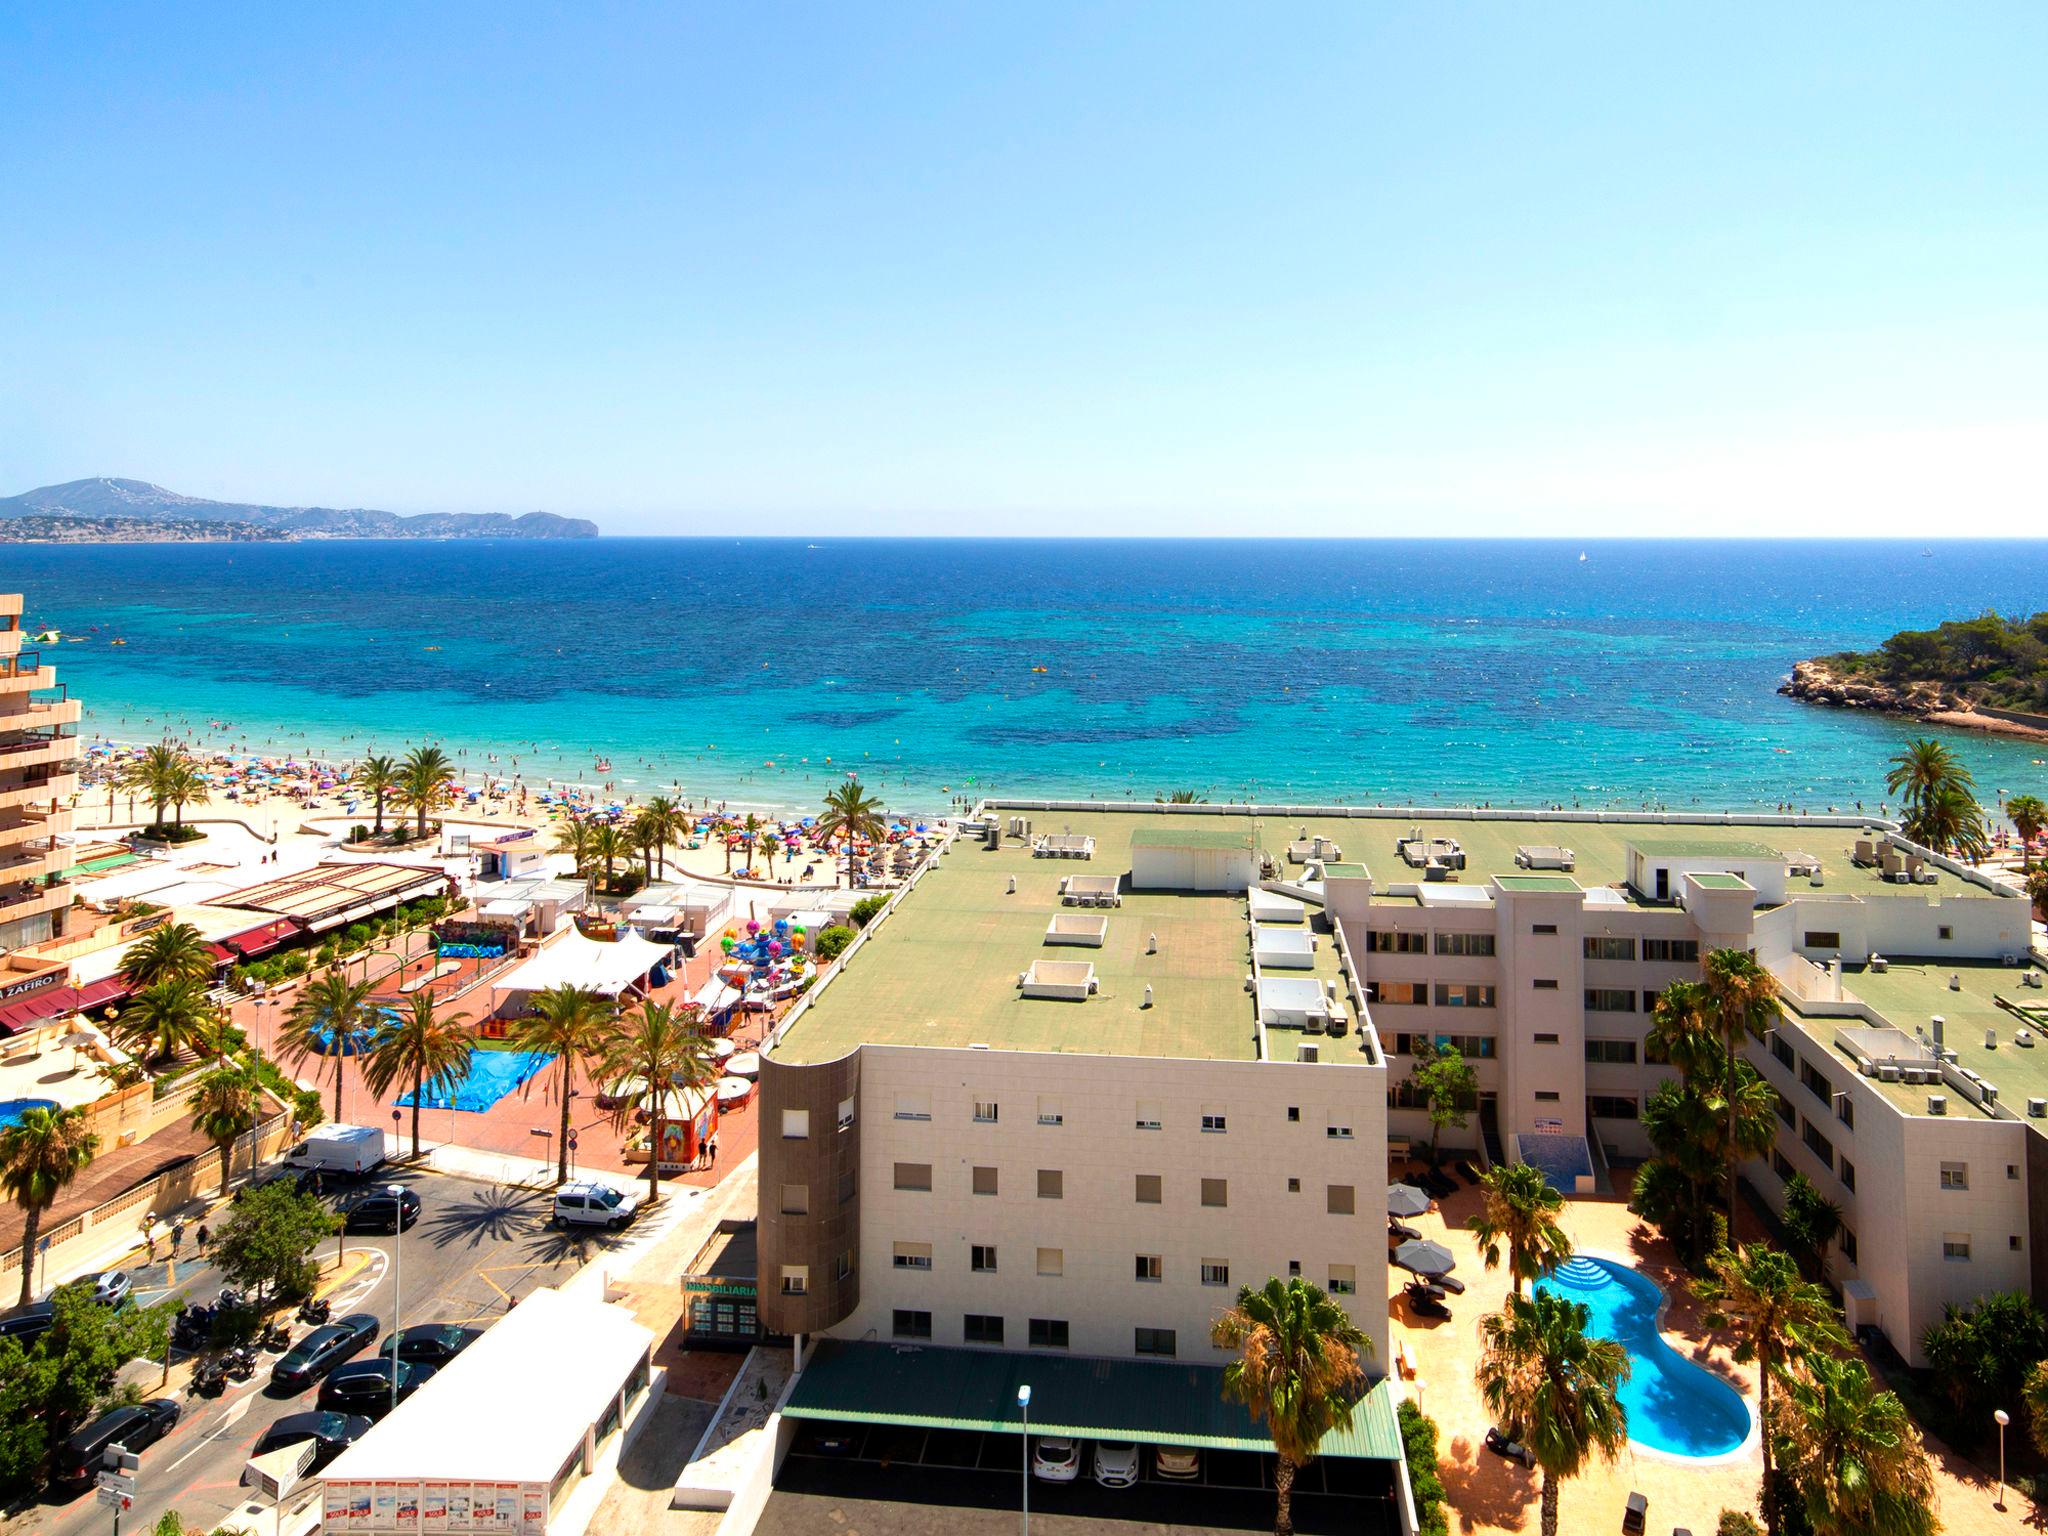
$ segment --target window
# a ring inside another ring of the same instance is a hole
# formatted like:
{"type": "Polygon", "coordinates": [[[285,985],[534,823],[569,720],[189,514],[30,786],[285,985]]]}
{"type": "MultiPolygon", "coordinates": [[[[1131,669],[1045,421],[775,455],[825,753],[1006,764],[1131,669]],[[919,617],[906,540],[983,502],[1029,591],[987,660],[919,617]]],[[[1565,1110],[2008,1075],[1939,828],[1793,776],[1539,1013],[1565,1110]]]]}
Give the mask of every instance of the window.
{"type": "Polygon", "coordinates": [[[1533,1038],[1533,1043],[1540,1045],[1556,1045],[1560,1043],[1560,1036],[1553,1032],[1537,1032],[1533,1038]]]}
{"type": "Polygon", "coordinates": [[[802,1296],[807,1294],[808,1282],[808,1266],[783,1266],[780,1273],[781,1285],[781,1293],[786,1296],[802,1296]]]}
{"type": "Polygon", "coordinates": [[[892,1333],[895,1338],[929,1340],[932,1335],[932,1313],[922,1310],[894,1309],[892,1321],[892,1333]]]}
{"type": "Polygon", "coordinates": [[[974,1104],[973,1115],[973,1122],[991,1124],[997,1123],[999,1118],[999,1106],[996,1102],[976,1100],[974,1104]]]}
{"type": "Polygon", "coordinates": [[[1288,1264],[1288,1278],[1298,1278],[1301,1274],[1301,1262],[1297,1259],[1289,1259],[1288,1264]]]}
{"type": "Polygon", "coordinates": [[[1041,1199],[1059,1200],[1063,1198],[1063,1170],[1039,1169],[1037,1173],[1037,1196],[1041,1199]]]}
{"type": "Polygon", "coordinates": [[[1558,932],[1558,926],[1553,923],[1538,923],[1532,925],[1531,930],[1532,934],[1538,936],[1555,936],[1558,932]]]}
{"type": "Polygon", "coordinates": [[[1226,1261],[1211,1259],[1202,1259],[1200,1266],[1200,1283],[1205,1286],[1229,1286],[1229,1267],[1226,1261]]]}
{"type": "Polygon", "coordinates": [[[2019,1177],[2019,1166],[2011,1163],[2006,1166],[2006,1176],[2009,1181],[2017,1181],[2019,1177]]]}
{"type": "Polygon", "coordinates": [[[1291,1194],[1297,1194],[1301,1192],[1301,1180],[1297,1177],[1289,1177],[1286,1182],[1287,1192],[1291,1194]]]}
{"type": "Polygon", "coordinates": [[[974,1244],[970,1250],[970,1268],[972,1273],[997,1273],[997,1248],[992,1245],[974,1244]]]}
{"type": "Polygon", "coordinates": [[[1137,1174],[1135,1178],[1135,1199],[1138,1204],[1162,1204],[1162,1176],[1154,1174],[1137,1174]]]}
{"type": "Polygon", "coordinates": [[[1221,1105],[1204,1105],[1201,1114],[1201,1130],[1206,1133],[1223,1133],[1227,1131],[1227,1118],[1225,1107],[1221,1105]]]}
{"type": "Polygon", "coordinates": [[[809,1186],[805,1184],[785,1184],[782,1188],[782,1198],[781,1211],[783,1215],[809,1215],[809,1186]]]}
{"type": "Polygon", "coordinates": [[[1136,1129],[1155,1131],[1160,1130],[1162,1126],[1161,1110],[1157,1101],[1140,1100],[1137,1104],[1135,1123],[1136,1129]]]}
{"type": "Polygon", "coordinates": [[[1063,1108],[1059,1099],[1040,1096],[1038,1101],[1037,1122],[1043,1126],[1061,1126],[1064,1122],[1063,1108]]]}
{"type": "Polygon", "coordinates": [[[1583,939],[1583,955],[1586,960],[1631,961],[1636,958],[1636,940],[1632,937],[1588,936],[1583,939]]]}
{"type": "Polygon", "coordinates": [[[1347,1184],[1331,1184],[1326,1187],[1326,1213],[1331,1214],[1351,1215],[1355,1213],[1355,1193],[1354,1186],[1347,1184]]]}
{"type": "Polygon", "coordinates": [[[1853,1265],[1857,1260],[1857,1240],[1854,1232],[1845,1226],[1838,1230],[1838,1240],[1845,1259],[1853,1265]]]}
{"type": "Polygon", "coordinates": [[[1793,1050],[1789,1042],[1781,1036],[1777,1036],[1772,1039],[1771,1049],[1773,1057],[1779,1064],[1789,1070],[1794,1067],[1795,1059],[1793,1050]]]}
{"type": "Polygon", "coordinates": [[[854,1197],[856,1187],[856,1169],[850,1166],[841,1172],[838,1182],[837,1200],[842,1206],[854,1197]]]}
{"type": "Polygon", "coordinates": [[[1298,1124],[1300,1121],[1300,1110],[1299,1106],[1289,1106],[1287,1110],[1287,1122],[1291,1124],[1298,1124]]]}
{"type": "Polygon", "coordinates": [[[1940,1164],[1939,1177],[1941,1189],[1961,1191],[1969,1189],[1968,1167],[1966,1163],[1944,1161],[1940,1164]]]}
{"type": "Polygon", "coordinates": [[[1560,1103],[1560,1092],[1554,1091],[1537,1090],[1534,1095],[1535,1101],[1539,1103],[1560,1103]]]}
{"type": "Polygon", "coordinates": [[[1066,1349],[1069,1345],[1069,1325],[1068,1320],[1033,1318],[1028,1320],[1028,1345],[1033,1348],[1066,1349]]]}
{"type": "Polygon", "coordinates": [[[1828,1101],[1832,1095],[1832,1085],[1825,1075],[1821,1073],[1808,1062],[1801,1058],[1799,1064],[1800,1079],[1803,1086],[1813,1095],[1824,1102],[1828,1101]]]}
{"type": "Polygon", "coordinates": [[[853,1253],[849,1250],[839,1255],[835,1262],[835,1279],[842,1281],[849,1279],[853,1271],[853,1253]]]}
{"type": "Polygon", "coordinates": [[[966,1343],[1000,1345],[1004,1339],[1004,1319],[998,1315],[965,1314],[963,1321],[963,1336],[966,1343]]]}
{"type": "Polygon", "coordinates": [[[1782,1181],[1789,1181],[1793,1176],[1795,1171],[1787,1158],[1780,1152],[1774,1149],[1772,1153],[1772,1166],[1774,1171],[1782,1181]]]}
{"type": "Polygon", "coordinates": [[[1435,936],[1435,953],[1440,956],[1490,957],[1496,954],[1494,934],[1484,932],[1438,932],[1435,936]]]}
{"type": "Polygon", "coordinates": [[[1150,1283],[1160,1282],[1163,1278],[1163,1261],[1160,1255],[1137,1254],[1134,1259],[1134,1278],[1139,1281],[1150,1283]]]}
{"type": "Polygon", "coordinates": [[[976,1166],[972,1170],[972,1193],[978,1196],[994,1196],[998,1194],[998,1170],[993,1167],[976,1166]]]}
{"type": "Polygon", "coordinates": [[[1332,1264],[1329,1269],[1327,1291],[1333,1295],[1346,1295],[1355,1294],[1357,1288],[1355,1266],[1347,1264],[1332,1264]]]}
{"type": "Polygon", "coordinates": [[[1426,1005],[1428,996],[1426,984],[1419,982],[1385,981],[1367,981],[1367,1002],[1385,1005],[1419,1006],[1426,1005]]]}
{"type": "Polygon", "coordinates": [[[903,1270],[930,1271],[933,1266],[933,1254],[932,1245],[928,1243],[895,1242],[893,1246],[892,1267],[903,1270]]]}
{"type": "Polygon", "coordinates": [[[1584,992],[1583,1004],[1585,1011],[1632,1013],[1637,1012],[1637,999],[1634,990],[1618,988],[1587,988],[1584,992]]]}
{"type": "Polygon", "coordinates": [[[1621,1039],[1599,1039],[1589,1038],[1584,1041],[1584,1059],[1590,1063],[1631,1065],[1637,1062],[1638,1053],[1636,1041],[1621,1039]]]}
{"type": "Polygon", "coordinates": [[[784,1109],[782,1113],[782,1138],[787,1139],[806,1139],[809,1134],[809,1111],[801,1109],[784,1109]]]}
{"type": "Polygon", "coordinates": [[[1427,952],[1428,934],[1421,932],[1411,932],[1392,930],[1375,930],[1368,933],[1366,946],[1369,952],[1378,953],[1423,954],[1427,952]]]}
{"type": "Polygon", "coordinates": [[[1351,1118],[1348,1112],[1331,1111],[1326,1118],[1326,1139],[1354,1140],[1354,1127],[1349,1123],[1351,1118]]]}
{"type": "Polygon", "coordinates": [[[1808,930],[1804,932],[1802,948],[1838,949],[1841,947],[1839,931],[1808,930]]]}
{"type": "Polygon", "coordinates": [[[1139,1327],[1134,1330],[1134,1352],[1141,1356],[1172,1357],[1176,1355],[1176,1330],[1139,1327]]]}
{"type": "Polygon", "coordinates": [[[1638,1101],[1632,1096],[1588,1094],[1587,1099],[1588,1116],[1599,1119],[1635,1121],[1639,1116],[1638,1101]]]}
{"type": "Polygon", "coordinates": [[[1434,995],[1435,1005],[1439,1007],[1491,1009],[1496,1006],[1496,988],[1490,984],[1462,983],[1440,983],[1435,984],[1434,995]]]}
{"type": "Polygon", "coordinates": [[[1855,1124],[1855,1113],[1853,1101],[1847,1092],[1843,1092],[1837,1098],[1835,1107],[1838,1120],[1848,1129],[1853,1131],[1855,1124]]]}
{"type": "Polygon", "coordinates": [[[1824,1133],[1810,1121],[1803,1121],[1802,1141],[1811,1152],[1832,1172],[1833,1166],[1833,1148],[1824,1133]]]}
{"type": "Polygon", "coordinates": [[[1036,1258],[1036,1274],[1045,1277],[1061,1277],[1064,1271],[1063,1249],[1042,1247],[1037,1249],[1036,1258]]]}
{"type": "Polygon", "coordinates": [[[899,1120],[928,1121],[932,1118],[929,1095],[921,1093],[901,1093],[897,1095],[894,1117],[899,1120]]]}
{"type": "Polygon", "coordinates": [[[1222,1208],[1228,1206],[1228,1179],[1204,1177],[1200,1181],[1200,1194],[1202,1206],[1210,1208],[1222,1208]]]}
{"type": "Polygon", "coordinates": [[[855,1100],[850,1097],[837,1104],[837,1129],[842,1132],[850,1130],[855,1121],[855,1100]]]}
{"type": "Polygon", "coordinates": [[[1495,1058],[1497,1050],[1496,1037],[1489,1035],[1438,1033],[1396,1033],[1396,1054],[1416,1056],[1419,1045],[1427,1045],[1439,1050],[1447,1048],[1455,1049],[1468,1060],[1490,1060],[1495,1058]]]}
{"type": "Polygon", "coordinates": [[[1856,1188],[1856,1170],[1854,1165],[1847,1157],[1840,1159],[1838,1175],[1845,1187],[1853,1192],[1856,1188]]]}
{"type": "Polygon", "coordinates": [[[894,1189],[901,1191],[914,1191],[929,1192],[932,1187],[932,1166],[927,1163],[896,1162],[894,1166],[894,1189]]]}
{"type": "Polygon", "coordinates": [[[1536,990],[1555,991],[1559,990],[1559,981],[1554,978],[1538,978],[1532,980],[1532,989],[1536,990]]]}
{"type": "Polygon", "coordinates": [[[2017,1252],[2021,1251],[2022,1245],[2021,1237],[2017,1234],[2013,1234],[2009,1236],[2009,1251],[2017,1252]]]}
{"type": "Polygon", "coordinates": [[[1942,941],[1948,941],[1952,939],[1953,935],[1953,930],[1951,925],[1942,925],[1938,927],[1938,939],[1942,941]]]}
{"type": "Polygon", "coordinates": [[[1971,1255],[1971,1247],[1969,1233],[1946,1233],[1943,1238],[1942,1253],[1945,1260],[1959,1262],[1969,1262],[1971,1255]]]}
{"type": "Polygon", "coordinates": [[[1699,958],[1699,945],[1697,939],[1668,939],[1644,938],[1641,942],[1641,958],[1645,961],[1696,963],[1699,958]]]}

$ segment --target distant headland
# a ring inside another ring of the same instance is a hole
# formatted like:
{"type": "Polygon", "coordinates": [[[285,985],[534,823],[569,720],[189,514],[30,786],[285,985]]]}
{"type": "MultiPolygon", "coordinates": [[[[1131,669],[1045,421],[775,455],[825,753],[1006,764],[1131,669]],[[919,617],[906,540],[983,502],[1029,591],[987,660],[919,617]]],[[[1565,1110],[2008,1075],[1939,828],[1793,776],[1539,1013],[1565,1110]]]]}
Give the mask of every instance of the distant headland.
{"type": "Polygon", "coordinates": [[[196,542],[362,539],[455,539],[474,538],[577,539],[598,536],[594,522],[538,511],[516,516],[503,513],[437,513],[410,515],[360,508],[288,507],[215,501],[187,496],[138,480],[102,477],[43,487],[0,500],[0,542],[77,543],[196,542]]]}
{"type": "Polygon", "coordinates": [[[1779,691],[1799,700],[1838,707],[1870,709],[1949,725],[2048,740],[2048,612],[2009,618],[1989,611],[1977,618],[1947,621],[1932,630],[1905,630],[1894,634],[1873,651],[1839,653],[1801,661],[1779,691]]]}

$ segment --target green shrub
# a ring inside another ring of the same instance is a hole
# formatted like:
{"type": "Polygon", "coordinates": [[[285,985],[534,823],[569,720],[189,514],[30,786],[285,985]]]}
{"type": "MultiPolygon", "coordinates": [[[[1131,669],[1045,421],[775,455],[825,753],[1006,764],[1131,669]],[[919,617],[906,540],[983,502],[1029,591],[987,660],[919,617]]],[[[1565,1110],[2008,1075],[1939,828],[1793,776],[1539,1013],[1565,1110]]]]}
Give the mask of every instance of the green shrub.
{"type": "Polygon", "coordinates": [[[880,895],[869,895],[858,900],[850,910],[850,920],[855,929],[862,929],[887,903],[887,898],[880,895]]]}
{"type": "Polygon", "coordinates": [[[1755,1518],[1745,1511],[1725,1509],[1720,1512],[1715,1536],[1764,1536],[1763,1528],[1755,1518]]]}
{"type": "Polygon", "coordinates": [[[821,930],[813,939],[813,951],[821,962],[833,961],[852,943],[856,935],[854,928],[841,925],[832,925],[821,930]]]}
{"type": "Polygon", "coordinates": [[[1438,1470],[1438,1431],[1434,1421],[1424,1414],[1413,1401],[1405,1399],[1398,1404],[1398,1414],[1420,1536],[1448,1536],[1448,1516],[1444,1506],[1445,1494],[1438,1470]]]}

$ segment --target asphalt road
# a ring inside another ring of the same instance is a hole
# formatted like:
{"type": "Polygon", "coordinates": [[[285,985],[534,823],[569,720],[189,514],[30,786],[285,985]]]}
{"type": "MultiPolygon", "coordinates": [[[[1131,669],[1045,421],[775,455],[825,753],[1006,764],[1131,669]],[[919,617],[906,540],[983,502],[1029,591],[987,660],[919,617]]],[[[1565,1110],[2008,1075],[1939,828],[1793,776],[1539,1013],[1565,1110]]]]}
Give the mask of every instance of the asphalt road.
{"type": "MultiPolygon", "coordinates": [[[[334,1297],[334,1314],[368,1310],[383,1320],[379,1340],[393,1329],[393,1304],[402,1304],[399,1326],[441,1321],[486,1328],[529,1291],[560,1282],[608,1247],[633,1243],[632,1230],[617,1237],[588,1230],[557,1231],[546,1224],[552,1201],[546,1193],[428,1173],[400,1172],[389,1181],[411,1185],[423,1198],[422,1216],[402,1237],[348,1235],[347,1250],[372,1254],[371,1263],[334,1297]]],[[[313,1407],[318,1386],[290,1396],[275,1395],[268,1386],[270,1356],[261,1356],[256,1376],[211,1400],[179,1392],[183,1412],[174,1432],[143,1453],[135,1505],[121,1518],[123,1532],[147,1532],[165,1509],[176,1508],[189,1527],[208,1531],[247,1500],[239,1479],[251,1448],[276,1418],[313,1407]]],[[[57,1536],[111,1536],[113,1514],[89,1492],[69,1497],[48,1496],[0,1525],[0,1532],[57,1536]]],[[[197,1260],[190,1233],[171,1294],[197,1302],[219,1291],[218,1275],[197,1260]]],[[[142,1299],[155,1301],[164,1291],[161,1264],[137,1277],[142,1299]]],[[[136,1365],[130,1372],[153,1397],[160,1369],[136,1365]]]]}

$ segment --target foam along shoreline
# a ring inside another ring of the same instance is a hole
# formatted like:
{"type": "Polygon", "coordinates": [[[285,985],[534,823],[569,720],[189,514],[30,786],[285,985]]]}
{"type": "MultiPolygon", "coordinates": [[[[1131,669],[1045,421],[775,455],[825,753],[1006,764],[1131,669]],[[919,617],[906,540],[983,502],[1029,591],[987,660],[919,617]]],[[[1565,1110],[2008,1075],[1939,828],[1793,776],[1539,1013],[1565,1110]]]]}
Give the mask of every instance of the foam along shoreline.
{"type": "Polygon", "coordinates": [[[1791,677],[1780,686],[1777,692],[1802,702],[1836,708],[1862,710],[1918,720],[1943,728],[1964,729],[2048,743],[2048,725],[2037,725],[1999,713],[1987,713],[1930,681],[1901,686],[1840,676],[1822,657],[1796,663],[1791,677]]]}

